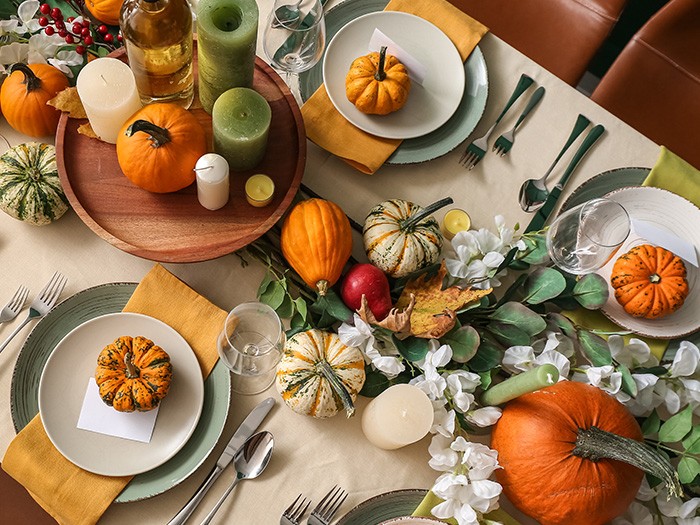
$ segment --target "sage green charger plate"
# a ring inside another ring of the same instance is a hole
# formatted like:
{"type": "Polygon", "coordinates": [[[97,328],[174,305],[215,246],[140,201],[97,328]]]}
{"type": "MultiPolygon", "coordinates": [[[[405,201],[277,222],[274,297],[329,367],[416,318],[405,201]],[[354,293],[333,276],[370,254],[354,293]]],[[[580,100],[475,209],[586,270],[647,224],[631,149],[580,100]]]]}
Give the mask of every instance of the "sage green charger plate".
{"type": "Polygon", "coordinates": [[[427,493],[427,489],[404,489],[390,492],[378,495],[366,500],[355,507],[342,517],[335,525],[376,525],[388,519],[411,515],[422,501],[427,493]]]}
{"type": "MultiPolygon", "coordinates": [[[[465,90],[462,100],[452,117],[438,129],[421,137],[404,140],[386,163],[395,165],[419,163],[437,158],[450,152],[465,140],[476,127],[483,114],[488,96],[488,74],[483,54],[477,45],[465,63],[465,90]]],[[[383,10],[387,4],[388,0],[347,0],[326,12],[325,19],[327,36],[325,41],[329,42],[342,27],[359,16],[383,10]]],[[[298,76],[301,96],[304,102],[314,93],[323,82],[323,57],[316,66],[298,76]]]]}
{"type": "MultiPolygon", "coordinates": [[[[137,283],[109,283],[86,289],[64,300],[40,320],[29,335],[19,354],[13,375],[11,389],[11,411],[15,430],[19,433],[38,413],[38,385],[44,366],[54,348],[72,329],[93,318],[111,313],[121,312],[136,288],[137,283]]],[[[183,481],[199,467],[212,451],[223,431],[230,404],[230,371],[219,361],[204,383],[204,402],[201,415],[193,434],[182,449],[172,458],[157,468],[135,476],[114,501],[120,503],[133,502],[151,497],[164,492],[183,481]]]]}
{"type": "Polygon", "coordinates": [[[576,188],[562,206],[562,211],[569,209],[592,199],[601,197],[612,191],[626,187],[632,187],[641,186],[651,170],[650,168],[632,167],[624,167],[607,171],[599,174],[586,181],[576,188]]]}

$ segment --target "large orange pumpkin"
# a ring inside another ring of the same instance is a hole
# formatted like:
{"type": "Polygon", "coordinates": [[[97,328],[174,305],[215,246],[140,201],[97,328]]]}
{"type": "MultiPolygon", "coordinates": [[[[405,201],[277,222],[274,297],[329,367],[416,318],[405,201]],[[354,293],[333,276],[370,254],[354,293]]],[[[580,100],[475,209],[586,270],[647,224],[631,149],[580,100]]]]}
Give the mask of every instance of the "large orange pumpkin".
{"type": "Polygon", "coordinates": [[[110,25],[119,25],[120,11],[124,0],[85,0],[85,5],[89,12],[100,21],[110,25]]]}
{"type": "Polygon", "coordinates": [[[52,99],[56,94],[69,86],[68,78],[58,69],[48,64],[32,64],[28,65],[17,63],[9,68],[10,74],[4,81],[0,90],[0,105],[7,121],[11,127],[19,132],[32,137],[43,137],[55,134],[61,112],[53,107],[46,104],[48,100],[52,99]]]}
{"type": "Polygon", "coordinates": [[[685,265],[679,257],[664,248],[643,244],[634,247],[615,261],[611,275],[611,284],[615,291],[615,298],[631,316],[653,319],[665,316],[679,309],[683,304],[689,292],[685,265]]]}
{"type": "Polygon", "coordinates": [[[116,148],[119,165],[127,178],[136,185],[151,192],[164,193],[177,191],[191,184],[195,179],[194,168],[198,159],[207,152],[205,131],[194,115],[176,104],[164,103],[146,105],[127,120],[117,138],[116,148]]]}
{"type": "Polygon", "coordinates": [[[499,463],[503,468],[496,471],[496,477],[503,487],[503,492],[518,509],[545,525],[602,525],[625,511],[637,493],[643,476],[642,468],[667,482],[671,491],[678,494],[681,490],[673,467],[655,451],[642,443],[642,433],[632,414],[613,397],[593,386],[576,382],[565,381],[519,397],[506,404],[501,417],[493,429],[491,445],[498,453],[499,463]]]}

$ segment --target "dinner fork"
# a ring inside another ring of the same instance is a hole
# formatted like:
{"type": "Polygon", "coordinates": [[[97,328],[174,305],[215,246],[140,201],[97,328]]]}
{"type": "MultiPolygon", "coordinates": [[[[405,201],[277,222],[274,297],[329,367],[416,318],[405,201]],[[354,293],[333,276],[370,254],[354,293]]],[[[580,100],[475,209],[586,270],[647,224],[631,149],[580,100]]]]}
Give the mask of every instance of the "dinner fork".
{"type": "Polygon", "coordinates": [[[348,495],[341,487],[335,486],[318,504],[313,510],[308,520],[308,525],[330,525],[330,522],[335,514],[347,497],[348,495]]]}
{"type": "Polygon", "coordinates": [[[299,525],[299,521],[310,505],[311,501],[300,494],[288,508],[283,513],[280,521],[280,525],[299,525]]]}
{"type": "Polygon", "coordinates": [[[56,303],[59,296],[68,281],[61,273],[55,272],[50,280],[31,303],[28,315],[24,320],[0,346],[0,353],[13,338],[27,323],[33,319],[40,318],[46,315],[56,303]]]}
{"type": "Polygon", "coordinates": [[[535,80],[525,74],[522,74],[514,91],[502,111],[488,131],[481,137],[471,142],[458,162],[470,170],[479,163],[484,156],[488,148],[488,140],[497,125],[513,104],[535,80]]]}
{"type": "Polygon", "coordinates": [[[11,300],[6,304],[0,312],[0,323],[4,323],[13,320],[19,313],[24,305],[29,292],[28,288],[22,285],[15,293],[11,300]]]}
{"type": "Polygon", "coordinates": [[[537,105],[545,94],[545,88],[541,86],[535,90],[521,114],[512,129],[499,136],[494,143],[493,150],[498,155],[503,156],[509,152],[513,145],[515,132],[527,116],[537,105]]]}

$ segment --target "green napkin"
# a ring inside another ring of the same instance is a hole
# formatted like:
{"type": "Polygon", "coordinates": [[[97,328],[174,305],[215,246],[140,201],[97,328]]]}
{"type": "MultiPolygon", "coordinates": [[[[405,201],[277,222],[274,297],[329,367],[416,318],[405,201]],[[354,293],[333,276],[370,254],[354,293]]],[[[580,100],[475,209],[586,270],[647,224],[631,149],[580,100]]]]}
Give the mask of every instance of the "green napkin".
{"type": "MultiPolygon", "coordinates": [[[[431,513],[431,509],[443,501],[430,490],[413,513],[412,516],[436,518],[431,513]]],[[[504,511],[500,509],[498,509],[489,513],[484,517],[485,519],[484,523],[499,522],[505,525],[520,525],[518,521],[513,518],[504,511]]],[[[456,520],[452,519],[442,520],[452,525],[456,525],[456,520]]]]}

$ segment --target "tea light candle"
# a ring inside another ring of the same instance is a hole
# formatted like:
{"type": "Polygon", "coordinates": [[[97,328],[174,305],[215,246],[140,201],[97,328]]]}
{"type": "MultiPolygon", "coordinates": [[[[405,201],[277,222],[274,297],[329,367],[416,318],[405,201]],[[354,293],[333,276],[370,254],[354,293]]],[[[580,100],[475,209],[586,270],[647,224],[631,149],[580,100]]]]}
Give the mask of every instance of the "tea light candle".
{"type": "Polygon", "coordinates": [[[217,210],[223,207],[229,201],[229,169],[228,162],[220,155],[213,153],[208,153],[199,158],[194,168],[196,175],[198,200],[202,206],[210,210],[217,210]]]}
{"type": "Polygon", "coordinates": [[[432,405],[426,394],[417,387],[407,384],[397,384],[387,389],[369,403],[364,411],[362,419],[362,429],[367,439],[377,447],[388,450],[396,449],[418,441],[426,435],[432,426],[434,413],[432,405]]]}
{"type": "Polygon", "coordinates": [[[200,0],[197,7],[199,97],[203,108],[211,114],[214,103],[221,94],[234,87],[251,87],[253,82],[258,23],[258,8],[255,0],[200,0]]]}
{"type": "Polygon", "coordinates": [[[545,364],[528,371],[511,377],[493,386],[484,392],[481,399],[483,405],[500,405],[527,393],[533,392],[540,389],[557,383],[560,375],[558,370],[553,364],[545,364]]]}
{"type": "Polygon", "coordinates": [[[272,200],[275,187],[273,180],[265,174],[257,174],[252,176],[246,181],[245,188],[246,198],[249,204],[256,207],[263,207],[268,205],[272,200]]]}
{"type": "Polygon", "coordinates": [[[76,84],[79,96],[84,107],[91,126],[96,134],[105,142],[115,144],[120,130],[125,121],[139,109],[142,105],[136,86],[134,75],[130,68],[122,61],[114,58],[105,57],[93,60],[83,67],[78,76],[76,84]]]}
{"type": "Polygon", "coordinates": [[[447,240],[451,240],[458,233],[469,229],[471,225],[471,221],[469,215],[464,210],[458,209],[452,209],[445,214],[442,224],[442,231],[444,236],[447,240]]]}
{"type": "Polygon", "coordinates": [[[267,145],[268,136],[272,115],[271,109],[267,101],[254,90],[247,88],[234,88],[223,93],[216,101],[213,108],[212,119],[214,150],[227,160],[231,169],[235,171],[241,171],[253,168],[262,161],[267,145]]]}

